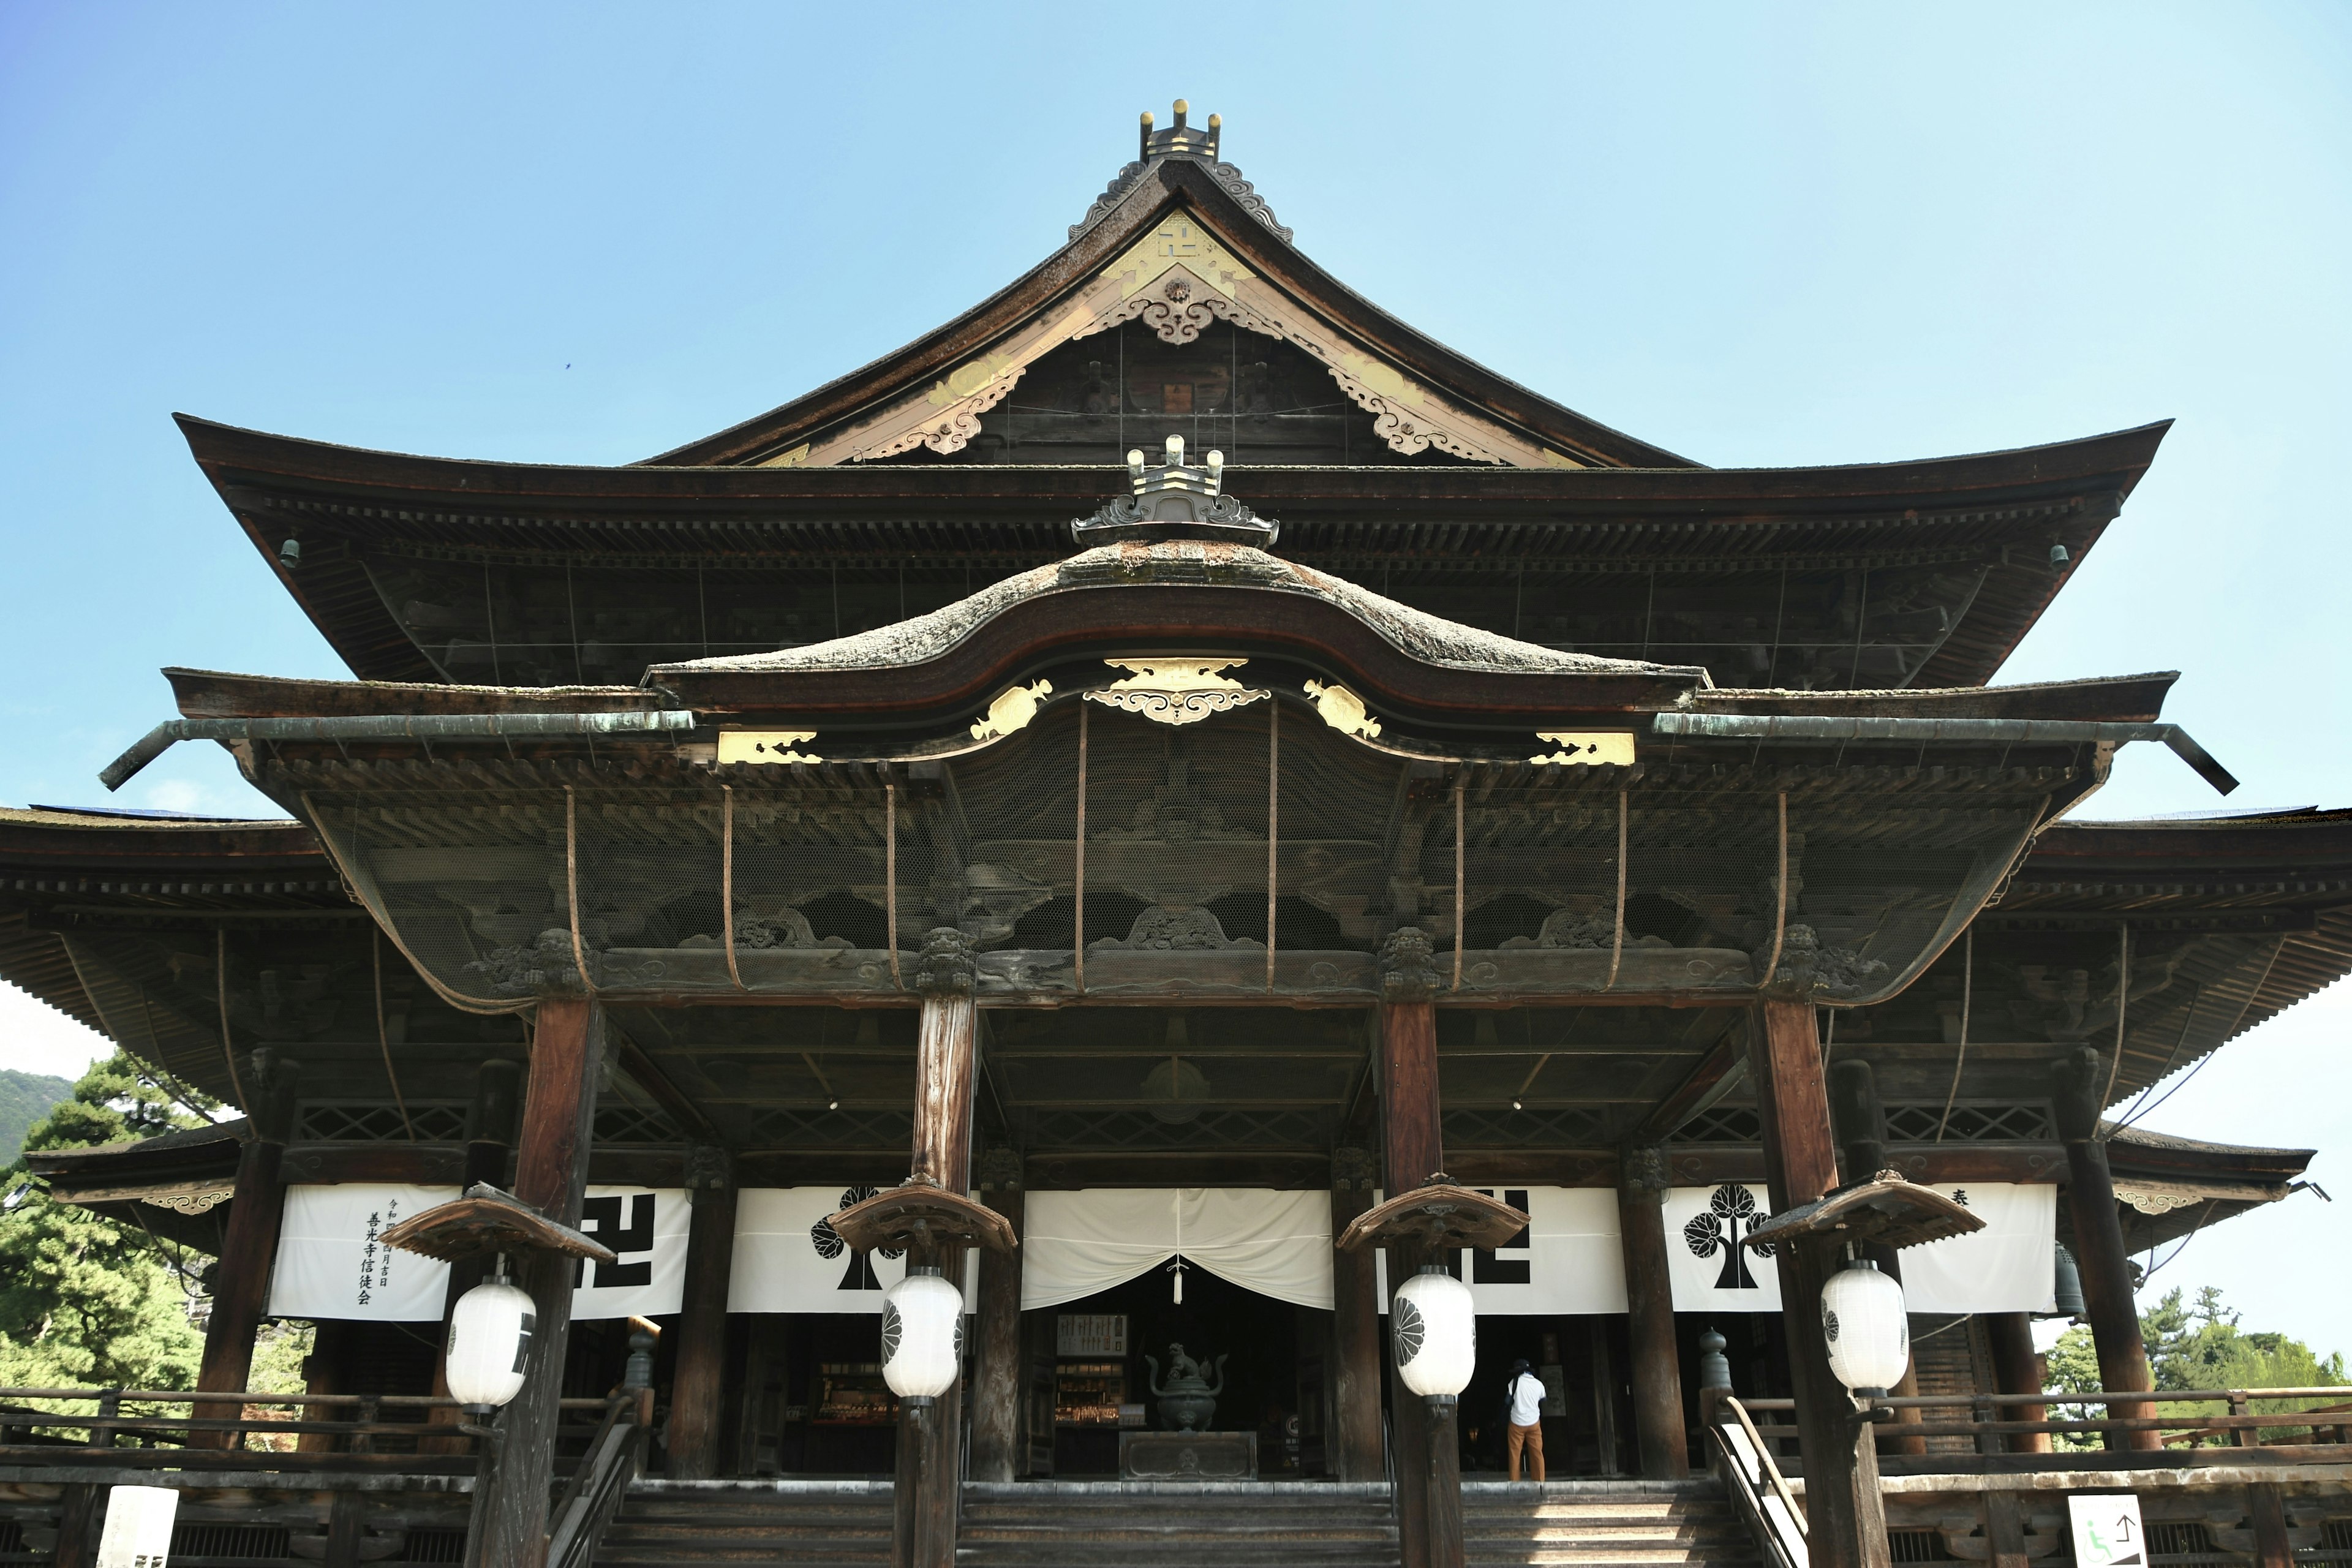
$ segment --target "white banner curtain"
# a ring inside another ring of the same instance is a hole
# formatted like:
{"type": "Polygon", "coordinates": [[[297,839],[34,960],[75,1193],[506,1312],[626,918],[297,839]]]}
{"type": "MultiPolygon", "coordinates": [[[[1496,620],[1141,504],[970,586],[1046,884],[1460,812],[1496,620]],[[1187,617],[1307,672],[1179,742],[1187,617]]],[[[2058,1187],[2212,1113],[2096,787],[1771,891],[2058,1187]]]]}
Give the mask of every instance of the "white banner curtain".
{"type": "Polygon", "coordinates": [[[286,1191],[269,1295],[269,1314],[306,1320],[348,1320],[390,1322],[436,1321],[444,1316],[450,1265],[383,1245],[375,1238],[394,1223],[457,1196],[457,1187],[378,1184],[292,1184],[286,1191]]]}
{"type": "MultiPolygon", "coordinates": [[[[823,1186],[741,1190],[739,1194],[728,1307],[733,1312],[880,1313],[884,1291],[905,1277],[904,1255],[853,1252],[824,1221],[834,1213],[875,1194],[876,1188],[830,1184],[823,1186]]],[[[977,1256],[968,1253],[964,1297],[969,1312],[976,1289],[977,1256]]]]}
{"type": "Polygon", "coordinates": [[[1985,1220],[1984,1230],[1901,1251],[1898,1257],[1907,1308],[1913,1312],[1957,1313],[2054,1310],[2054,1229],[2057,1189],[2053,1184],[1966,1184],[1935,1185],[1985,1220]]]}
{"type": "MultiPolygon", "coordinates": [[[[435,1321],[444,1318],[449,1265],[383,1245],[374,1238],[396,1221],[458,1196],[458,1187],[380,1184],[295,1184],[287,1188],[269,1296],[269,1314],[313,1321],[435,1321]]],[[[681,1306],[689,1210],[683,1189],[590,1186],[581,1228],[621,1255],[616,1264],[583,1264],[572,1302],[575,1321],[675,1314],[681,1306]]]]}
{"type": "Polygon", "coordinates": [[[1022,1304],[1024,1310],[1057,1306],[1118,1286],[1178,1257],[1244,1289],[1296,1304],[1329,1310],[1333,1300],[1330,1209],[1328,1191],[1190,1189],[1095,1189],[1030,1193],[1026,1197],[1022,1304]]]}
{"type": "MultiPolygon", "coordinates": [[[[1937,1184],[1935,1189],[1964,1204],[1987,1222],[1982,1231],[1899,1251],[1898,1257],[1906,1304],[1911,1312],[1937,1314],[2051,1310],[2054,1295],[2054,1184],[1937,1184]]],[[[1762,1184],[1735,1184],[1672,1189],[1664,1212],[1674,1305],[1678,1311],[1778,1311],[1781,1305],[1778,1265],[1736,1245],[1771,1211],[1762,1184]]]]}
{"type": "MultiPolygon", "coordinates": [[[[1486,1316],[1623,1313],[1628,1306],[1616,1194],[1610,1188],[1536,1187],[1475,1189],[1500,1198],[1529,1215],[1529,1226],[1505,1247],[1454,1256],[1449,1266],[1469,1285],[1477,1312],[1486,1316]]],[[[1384,1251],[1378,1267],[1380,1310],[1386,1313],[1390,1294],[1384,1251]]]]}

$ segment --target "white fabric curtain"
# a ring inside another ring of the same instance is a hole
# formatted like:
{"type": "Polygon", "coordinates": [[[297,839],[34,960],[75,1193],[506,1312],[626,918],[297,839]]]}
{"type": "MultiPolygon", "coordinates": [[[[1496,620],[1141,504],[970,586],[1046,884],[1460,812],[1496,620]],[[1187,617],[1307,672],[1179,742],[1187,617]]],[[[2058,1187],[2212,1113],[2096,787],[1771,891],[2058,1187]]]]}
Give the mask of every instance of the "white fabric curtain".
{"type": "MultiPolygon", "coordinates": [[[[1529,1215],[1529,1227],[1509,1245],[1489,1251],[1470,1250],[1458,1273],[1469,1287],[1480,1316],[1622,1313],[1628,1303],[1616,1194],[1612,1188],[1533,1187],[1477,1190],[1497,1197],[1529,1215]]],[[[1390,1298],[1386,1252],[1377,1253],[1380,1311],[1387,1313],[1390,1298]]]]}
{"type": "Polygon", "coordinates": [[[1907,1309],[1914,1312],[1953,1313],[2054,1310],[2054,1227],[2057,1188],[2053,1184],[1937,1184],[1936,1190],[1960,1202],[1987,1222],[1983,1231],[1902,1250],[1898,1255],[1907,1309]]]}
{"type": "Polygon", "coordinates": [[[1296,1304],[1328,1310],[1333,1301],[1331,1229],[1328,1191],[1193,1189],[1097,1189],[1030,1193],[1026,1198],[1023,1275],[1023,1310],[1055,1307],[1113,1288],[1178,1257],[1245,1289],[1296,1304]]]}

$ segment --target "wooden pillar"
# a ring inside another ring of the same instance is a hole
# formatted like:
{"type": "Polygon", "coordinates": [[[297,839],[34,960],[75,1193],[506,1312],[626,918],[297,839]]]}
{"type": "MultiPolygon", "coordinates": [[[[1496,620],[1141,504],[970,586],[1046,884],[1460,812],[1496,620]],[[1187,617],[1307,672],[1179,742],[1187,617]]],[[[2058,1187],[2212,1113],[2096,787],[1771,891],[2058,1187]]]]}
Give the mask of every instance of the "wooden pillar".
{"type": "MultiPolygon", "coordinates": [[[[243,1393],[248,1386],[255,1338],[267,1308],[267,1293],[281,1226],[284,1192],[280,1173],[285,1144],[291,1134],[300,1064],[281,1059],[269,1047],[261,1047],[248,1058],[252,1102],[247,1106],[248,1133],[242,1144],[231,1206],[221,1251],[211,1275],[213,1300],[196,1386],[198,1392],[243,1393]]],[[[202,1419],[236,1419],[244,1408],[240,1401],[196,1405],[193,1414],[202,1419]]],[[[234,1433],[201,1433],[190,1437],[194,1447],[234,1447],[234,1433]]]]}
{"type": "MultiPolygon", "coordinates": [[[[1336,1479],[1349,1482],[1375,1482],[1386,1478],[1381,1435],[1381,1347],[1376,1254],[1370,1250],[1334,1251],[1334,1304],[1330,1363],[1332,1426],[1328,1437],[1327,1464],[1336,1479]]],[[[1377,1180],[1372,1161],[1363,1150],[1346,1146],[1336,1152],[1332,1164],[1332,1231],[1335,1238],[1372,1205],[1377,1180]]]]}
{"type": "Polygon", "coordinates": [[[2280,1488],[2275,1482],[2254,1482],[2246,1487],[2254,1552],[2254,1568],[2294,1568],[2296,1559],[2280,1488]]]}
{"type": "MultiPolygon", "coordinates": [[[[520,1394],[498,1415],[498,1457],[482,1484],[467,1562],[475,1568],[528,1568],[542,1560],[574,1276],[574,1259],[552,1251],[534,1251],[510,1258],[516,1283],[534,1298],[535,1320],[520,1394]]],[[[559,1223],[574,1227],[580,1223],[604,1036],[603,1009],[590,998],[549,998],[539,1002],[519,1142],[514,1195],[559,1223]]]]}
{"type": "MultiPolygon", "coordinates": [[[[972,1105],[977,1070],[976,959],[970,938],[954,927],[941,927],[928,932],[915,979],[920,1001],[910,1183],[928,1183],[961,1194],[970,1189],[972,1105]]],[[[902,1407],[893,1553],[900,1568],[952,1568],[960,1502],[961,1382],[927,1409],[902,1407]]],[[[950,1247],[934,1258],[909,1258],[909,1264],[937,1263],[960,1290],[962,1287],[962,1248],[950,1247]]]]}
{"type": "MultiPolygon", "coordinates": [[[[982,1252],[979,1265],[976,1363],[973,1386],[971,1476],[975,1481],[1012,1481],[1020,1466],[1020,1405],[1024,1387],[1021,1321],[1022,1255],[1018,1248],[1010,1253],[982,1252]]],[[[983,1203],[1007,1218],[1017,1237],[1024,1231],[1025,1217],[1024,1175],[1020,1156],[1012,1148],[992,1148],[981,1163],[979,1185],[983,1203]]]]}
{"type": "MultiPolygon", "coordinates": [[[[2031,1315],[2021,1311],[1984,1314],[1997,1392],[2004,1394],[2042,1393],[2043,1388],[2042,1362],[2033,1349],[2031,1315]]],[[[2007,1449],[2012,1452],[2046,1453],[2053,1450],[2050,1433],[2020,1433],[2008,1435],[2007,1449]]],[[[2046,1405],[1997,1406],[2002,1421],[2038,1421],[2045,1418],[2046,1405]]]]}
{"type": "MultiPolygon", "coordinates": [[[[2053,1065],[2053,1106],[2069,1162],[2067,1199],[2087,1317],[2091,1324],[2103,1387],[2111,1392],[2151,1391],[2153,1381],[2137,1312],[2133,1284],[2105,1144],[2097,1135],[2106,1070],[2100,1052],[2086,1047],[2065,1053],[2053,1065]]],[[[2161,1447],[2160,1435],[2149,1430],[2111,1436],[2107,1447],[2153,1450],[2161,1447]]],[[[2156,1414],[2151,1405],[2120,1404],[2108,1407],[2116,1417],[2145,1417],[2156,1414]]]]}
{"type": "MultiPolygon", "coordinates": [[[[1874,1442],[1862,1440],[1852,1397],[1830,1370],[1819,1300],[1827,1278],[1841,1264],[1834,1243],[1786,1247],[1777,1256],[1804,1474],[1811,1568],[1889,1568],[1890,1552],[1878,1480],[1874,1442]]],[[[1775,1213],[1819,1197],[1837,1184],[1837,1168],[1813,1004],[1807,996],[1766,999],[1759,1006],[1760,1025],[1750,1039],[1750,1068],[1757,1090],[1768,1186],[1775,1213]]]]}
{"type": "Polygon", "coordinates": [[[1640,1474],[1646,1479],[1685,1479],[1689,1475],[1688,1441],[1675,1335],[1675,1323],[1663,1208],[1670,1183],[1661,1150],[1654,1146],[1629,1146],[1621,1151],[1619,1189],[1622,1252],[1627,1288],[1632,1383],[1640,1474]]]}
{"type": "MultiPolygon", "coordinates": [[[[1890,1167],[1883,1105],[1876,1089],[1874,1067],[1864,1059],[1849,1056],[1829,1068],[1826,1075],[1833,1130],[1839,1145],[1841,1167],[1849,1181],[1865,1180],[1890,1167]]],[[[1907,1410],[1879,1428],[1876,1443],[1881,1452],[1917,1457],[1927,1453],[1925,1437],[1903,1435],[1902,1426],[1918,1425],[1916,1413],[1907,1410]]],[[[1898,1252],[1893,1248],[1874,1245],[1864,1248],[1868,1258],[1899,1284],[1903,1276],[1898,1252]]],[[[1887,1392],[1898,1397],[1914,1397],[1918,1390],[1915,1358],[1907,1360],[1902,1377],[1887,1392]]]]}
{"type": "MultiPolygon", "coordinates": [[[[1437,978],[1430,938],[1416,928],[1404,927],[1390,935],[1379,954],[1384,999],[1380,1012],[1384,1186],[1391,1199],[1423,1185],[1444,1173],[1433,1005],[1437,978]]],[[[1398,1512],[1403,1568],[1463,1568],[1464,1552],[1459,1498],[1459,1455],[1450,1421],[1435,1431],[1426,1402],[1406,1389],[1391,1367],[1390,1375],[1398,1512]]],[[[1392,1245],[1387,1250],[1390,1293],[1434,1258],[1418,1245],[1392,1245]]]]}
{"type": "Polygon", "coordinates": [[[692,1208],[671,1393],[667,1474],[676,1479],[708,1479],[718,1474],[725,1400],[724,1375],[737,1193],[731,1157],[723,1147],[700,1143],[688,1151],[685,1180],[692,1208]]]}

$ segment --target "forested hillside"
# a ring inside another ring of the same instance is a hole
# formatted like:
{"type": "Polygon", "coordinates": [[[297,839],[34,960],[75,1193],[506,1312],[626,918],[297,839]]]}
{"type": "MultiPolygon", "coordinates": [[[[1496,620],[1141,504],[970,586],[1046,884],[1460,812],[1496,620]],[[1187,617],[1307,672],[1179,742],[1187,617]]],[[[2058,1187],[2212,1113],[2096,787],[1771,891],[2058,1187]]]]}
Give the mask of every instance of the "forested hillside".
{"type": "Polygon", "coordinates": [[[72,1093],[74,1081],[63,1078],[0,1068],[0,1167],[15,1163],[21,1152],[27,1128],[72,1093]]]}

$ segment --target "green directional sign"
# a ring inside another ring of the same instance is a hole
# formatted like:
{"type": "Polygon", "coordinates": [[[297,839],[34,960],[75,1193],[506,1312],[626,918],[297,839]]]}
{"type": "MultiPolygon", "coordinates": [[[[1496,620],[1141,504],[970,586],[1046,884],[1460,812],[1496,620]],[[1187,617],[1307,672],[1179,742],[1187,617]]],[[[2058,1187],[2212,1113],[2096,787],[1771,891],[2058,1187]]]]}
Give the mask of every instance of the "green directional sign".
{"type": "Polygon", "coordinates": [[[2072,1494],[2068,1498],[2072,1538],[2076,1568],[2145,1568],[2148,1561],[2138,1500],[2134,1494],[2072,1494]]]}

